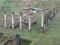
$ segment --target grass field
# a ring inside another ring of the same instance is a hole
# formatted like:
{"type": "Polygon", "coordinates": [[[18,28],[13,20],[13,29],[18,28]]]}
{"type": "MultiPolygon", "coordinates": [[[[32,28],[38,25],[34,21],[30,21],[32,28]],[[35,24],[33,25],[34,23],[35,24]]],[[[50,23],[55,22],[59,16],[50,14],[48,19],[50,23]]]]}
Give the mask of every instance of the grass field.
{"type": "MultiPolygon", "coordinates": [[[[41,17],[39,15],[37,16],[37,14],[35,14],[35,18],[36,16],[37,18],[36,19],[38,23],[38,25],[34,25],[34,28],[33,26],[32,31],[28,31],[27,26],[26,27],[25,26],[23,30],[17,29],[19,28],[12,30],[14,29],[5,29],[4,27],[0,27],[0,32],[3,32],[4,34],[4,36],[8,36],[15,33],[18,33],[22,39],[25,39],[32,40],[32,43],[29,45],[57,45],[58,41],[60,41],[60,13],[58,14],[57,14],[55,18],[51,21],[50,26],[49,24],[45,32],[45,33],[38,32],[38,30],[40,27],[40,21],[39,21],[41,17]],[[39,19],[39,17],[40,17],[40,18],[39,19]]],[[[36,7],[43,7],[41,3],[41,6],[39,2],[39,5],[36,5],[36,7]]],[[[17,10],[20,10],[18,9],[14,8],[17,10]]],[[[51,5],[53,4],[48,4],[51,5]]],[[[12,9],[14,9],[13,7],[12,9]]],[[[52,3],[52,2],[51,1],[51,3],[52,3]]]]}
{"type": "MultiPolygon", "coordinates": [[[[39,30],[35,29],[35,31],[29,32],[27,28],[27,30],[25,29],[26,30],[14,29],[15,30],[9,29],[3,29],[5,28],[1,29],[0,30],[2,32],[4,32],[4,36],[8,36],[12,34],[17,33],[22,37],[20,38],[31,40],[37,44],[35,45],[57,45],[57,44],[60,39],[60,35],[59,37],[60,33],[60,18],[59,20],[60,16],[60,15],[57,15],[50,24],[49,26],[48,24],[48,27],[45,33],[44,34],[42,33],[36,32],[39,30]]],[[[33,29],[32,28],[32,30],[33,30],[33,29]]]]}

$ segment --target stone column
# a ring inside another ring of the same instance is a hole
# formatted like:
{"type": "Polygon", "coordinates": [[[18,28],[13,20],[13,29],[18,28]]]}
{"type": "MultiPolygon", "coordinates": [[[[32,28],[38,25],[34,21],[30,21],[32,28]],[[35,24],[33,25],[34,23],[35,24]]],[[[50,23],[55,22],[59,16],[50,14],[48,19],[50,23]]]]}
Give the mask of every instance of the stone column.
{"type": "Polygon", "coordinates": [[[51,14],[50,16],[50,10],[46,13],[48,13],[48,25],[49,25],[51,20],[50,19],[51,14]]]}
{"type": "Polygon", "coordinates": [[[12,17],[12,29],[14,29],[14,13],[13,11],[11,15],[12,17]]]}
{"type": "Polygon", "coordinates": [[[28,25],[28,29],[31,30],[31,15],[28,16],[29,21],[28,25]]]}
{"type": "Polygon", "coordinates": [[[6,20],[7,16],[7,12],[5,12],[4,17],[4,27],[7,28],[7,18],[6,20]]]}
{"type": "Polygon", "coordinates": [[[41,15],[42,13],[41,18],[41,27],[45,26],[44,25],[44,12],[42,11],[41,15]]]}
{"type": "Polygon", "coordinates": [[[22,14],[20,14],[20,29],[22,29],[22,14]]]}
{"type": "Polygon", "coordinates": [[[41,18],[41,29],[42,33],[44,33],[45,27],[44,20],[45,14],[42,10],[42,12],[41,15],[42,13],[41,18]]]}

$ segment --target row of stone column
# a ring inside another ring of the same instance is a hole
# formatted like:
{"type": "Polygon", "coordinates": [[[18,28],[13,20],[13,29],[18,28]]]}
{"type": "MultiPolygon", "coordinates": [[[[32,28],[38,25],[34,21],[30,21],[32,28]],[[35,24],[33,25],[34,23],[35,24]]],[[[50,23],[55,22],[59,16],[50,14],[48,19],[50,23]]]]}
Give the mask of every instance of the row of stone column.
{"type": "MultiPolygon", "coordinates": [[[[4,17],[4,25],[6,29],[7,27],[7,12],[5,12],[4,17]]],[[[12,18],[12,30],[14,27],[14,13],[11,14],[12,18]]]]}
{"type": "MultiPolygon", "coordinates": [[[[54,18],[56,14],[57,16],[58,10],[57,9],[53,9],[51,10],[46,11],[48,12],[44,11],[41,11],[41,27],[44,29],[46,29],[47,25],[50,23],[53,18],[53,16],[54,18]]],[[[19,20],[20,24],[19,22],[20,28],[21,30],[23,28],[22,17],[23,14],[22,13],[18,14],[21,16],[19,16],[20,22],[19,20]]],[[[29,19],[28,25],[28,29],[31,30],[31,15],[28,15],[28,21],[29,19]]],[[[7,26],[7,21],[6,23],[7,17],[7,13],[6,11],[4,15],[4,19],[5,29],[7,26]]],[[[14,12],[11,13],[12,21],[12,29],[14,29],[14,21],[15,23],[14,18],[14,12]]]]}
{"type": "MultiPolygon", "coordinates": [[[[11,15],[12,19],[12,23],[11,21],[12,25],[11,24],[12,28],[13,30],[15,28],[14,21],[15,23],[14,16],[14,12],[12,12],[11,15]]],[[[4,17],[4,25],[6,29],[7,27],[7,12],[5,12],[4,17]]],[[[24,28],[21,26],[23,26],[22,21],[22,14],[18,14],[21,16],[19,16],[20,22],[19,20],[20,24],[18,25],[20,25],[20,29],[24,28]]],[[[28,18],[29,22],[28,23],[28,29],[31,30],[31,15],[29,15],[28,18]]]]}
{"type": "Polygon", "coordinates": [[[58,9],[51,9],[53,10],[49,10],[46,12],[42,11],[42,15],[41,22],[41,27],[43,30],[41,31],[45,32],[44,31],[47,27],[47,25],[49,25],[51,21],[52,19],[53,21],[53,19],[58,13],[58,9]]]}
{"type": "MultiPolygon", "coordinates": [[[[31,15],[28,15],[28,29],[31,30],[31,15]]],[[[20,29],[24,28],[23,27],[22,19],[22,15],[20,15],[20,29]]]]}

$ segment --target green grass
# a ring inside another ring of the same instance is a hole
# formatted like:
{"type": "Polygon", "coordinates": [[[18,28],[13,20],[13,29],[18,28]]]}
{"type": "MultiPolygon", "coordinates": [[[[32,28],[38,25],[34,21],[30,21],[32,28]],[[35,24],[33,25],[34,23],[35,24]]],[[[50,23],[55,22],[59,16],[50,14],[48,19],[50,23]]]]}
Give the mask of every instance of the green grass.
{"type": "Polygon", "coordinates": [[[4,32],[4,36],[8,36],[12,34],[17,33],[22,37],[20,38],[31,40],[34,42],[36,42],[36,45],[57,45],[57,43],[60,39],[59,40],[60,36],[59,37],[60,33],[60,21],[59,23],[60,19],[59,21],[60,15],[57,15],[51,22],[49,26],[48,24],[48,27],[45,33],[44,34],[42,33],[36,32],[39,30],[34,29],[37,31],[33,31],[31,32],[27,30],[29,29],[25,30],[15,29],[14,30],[10,29],[0,29],[1,32],[4,32]],[[36,40],[38,41],[33,41],[36,40]]]}

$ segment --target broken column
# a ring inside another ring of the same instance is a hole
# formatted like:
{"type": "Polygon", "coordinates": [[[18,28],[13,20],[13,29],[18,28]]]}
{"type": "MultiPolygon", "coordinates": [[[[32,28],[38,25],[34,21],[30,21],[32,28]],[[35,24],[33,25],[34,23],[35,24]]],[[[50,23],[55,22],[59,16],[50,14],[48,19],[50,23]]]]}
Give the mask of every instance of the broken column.
{"type": "Polygon", "coordinates": [[[45,13],[44,18],[44,27],[46,27],[48,23],[48,17],[47,13],[45,13]]]}
{"type": "Polygon", "coordinates": [[[8,39],[13,41],[13,44],[11,45],[19,45],[21,40],[20,41],[20,37],[19,34],[14,34],[10,36],[9,37],[8,39]]]}
{"type": "Polygon", "coordinates": [[[54,7],[52,11],[54,11],[52,13],[54,14],[52,14],[54,18],[56,14],[56,11],[54,7]]]}
{"type": "Polygon", "coordinates": [[[50,13],[52,13],[48,10],[46,14],[46,22],[48,26],[50,23],[50,15],[51,17],[50,13]]]}

